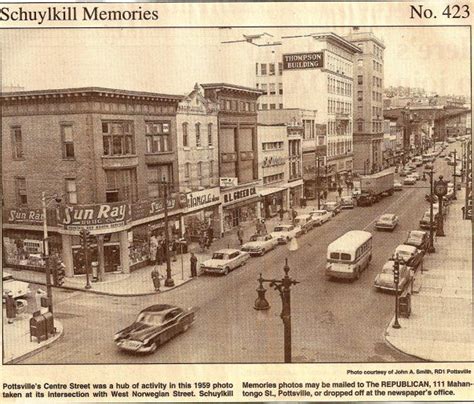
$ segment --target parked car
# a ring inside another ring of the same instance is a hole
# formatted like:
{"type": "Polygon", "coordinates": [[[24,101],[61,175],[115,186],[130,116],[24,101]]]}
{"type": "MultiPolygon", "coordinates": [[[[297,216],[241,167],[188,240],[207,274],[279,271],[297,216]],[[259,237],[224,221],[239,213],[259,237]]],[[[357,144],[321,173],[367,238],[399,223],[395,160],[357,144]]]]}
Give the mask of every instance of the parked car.
{"type": "MultiPolygon", "coordinates": [[[[391,291],[395,292],[396,288],[394,278],[394,265],[395,261],[389,260],[383,265],[382,270],[376,277],[374,283],[374,287],[380,290],[391,291]]],[[[410,284],[411,280],[411,274],[410,267],[405,264],[401,264],[399,267],[399,280],[398,289],[400,293],[410,284]]]]}
{"type": "Polygon", "coordinates": [[[354,200],[352,196],[343,196],[341,199],[341,209],[353,209],[354,207],[354,200]]]}
{"type": "Polygon", "coordinates": [[[333,215],[334,216],[339,213],[340,213],[341,209],[341,203],[337,201],[328,201],[323,205],[323,209],[327,211],[332,213],[333,215]]]}
{"type": "Polygon", "coordinates": [[[384,229],[388,230],[393,231],[398,224],[399,222],[399,217],[394,214],[388,213],[380,216],[375,223],[376,230],[377,229],[384,229]]]}
{"type": "Polygon", "coordinates": [[[416,172],[411,173],[411,175],[414,179],[415,178],[416,181],[420,180],[420,175],[419,173],[415,171],[416,172]]]}
{"type": "Polygon", "coordinates": [[[412,175],[408,176],[404,179],[403,184],[406,185],[414,185],[416,182],[416,177],[415,179],[412,175]]]}
{"type": "Polygon", "coordinates": [[[311,230],[316,226],[316,222],[310,214],[304,214],[296,216],[295,221],[295,225],[300,226],[304,234],[311,230]]]}
{"type": "Polygon", "coordinates": [[[203,262],[200,268],[204,273],[217,273],[226,275],[232,270],[246,264],[246,263],[250,257],[249,253],[242,251],[234,249],[222,249],[213,253],[212,258],[203,262]]]}
{"type": "Polygon", "coordinates": [[[242,246],[241,251],[247,252],[251,256],[263,256],[267,252],[275,248],[278,244],[278,240],[270,234],[262,235],[256,235],[251,236],[249,241],[242,246]]]}
{"type": "MultiPolygon", "coordinates": [[[[430,229],[430,211],[428,210],[429,211],[425,211],[421,219],[420,218],[419,224],[420,228],[425,229],[430,229]]],[[[435,229],[437,228],[437,214],[434,209],[433,212],[433,219],[432,228],[435,229]]]]}
{"type": "Polygon", "coordinates": [[[401,182],[399,181],[394,181],[394,185],[393,187],[394,191],[402,191],[403,187],[401,182]]]}
{"type": "Polygon", "coordinates": [[[318,226],[323,224],[330,220],[332,216],[332,213],[325,210],[314,210],[310,212],[310,213],[313,219],[316,223],[318,226]]]}
{"type": "Polygon", "coordinates": [[[399,172],[399,176],[402,177],[408,176],[406,175],[410,172],[408,172],[403,169],[402,168],[399,172]]]}
{"type": "Polygon", "coordinates": [[[272,237],[277,239],[279,244],[286,244],[292,239],[299,236],[303,232],[299,226],[295,226],[291,224],[280,224],[276,226],[271,233],[272,237]]]}
{"type": "Polygon", "coordinates": [[[396,255],[398,255],[398,258],[402,260],[409,266],[414,268],[415,270],[422,267],[423,259],[423,255],[422,251],[415,247],[410,245],[400,244],[395,250],[392,256],[392,259],[395,259],[396,255]]]}
{"type": "Polygon", "coordinates": [[[132,352],[143,353],[151,353],[157,350],[158,347],[179,334],[188,330],[195,320],[195,311],[193,308],[183,309],[176,306],[165,304],[157,304],[149,307],[141,311],[138,315],[137,319],[129,326],[115,334],[114,339],[115,343],[120,349],[132,352]]]}
{"type": "Polygon", "coordinates": [[[11,274],[7,272],[3,272],[2,276],[3,290],[3,298],[5,298],[9,292],[12,292],[14,300],[15,299],[29,296],[31,293],[31,291],[28,283],[21,281],[15,280],[11,274]]]}
{"type": "Polygon", "coordinates": [[[372,206],[372,204],[376,202],[376,199],[372,194],[364,192],[359,195],[357,199],[357,206],[372,206]]]}
{"type": "Polygon", "coordinates": [[[408,232],[408,235],[406,240],[404,243],[405,245],[409,245],[413,246],[417,248],[425,253],[427,250],[429,246],[429,236],[428,232],[424,231],[417,230],[413,230],[408,232]]]}

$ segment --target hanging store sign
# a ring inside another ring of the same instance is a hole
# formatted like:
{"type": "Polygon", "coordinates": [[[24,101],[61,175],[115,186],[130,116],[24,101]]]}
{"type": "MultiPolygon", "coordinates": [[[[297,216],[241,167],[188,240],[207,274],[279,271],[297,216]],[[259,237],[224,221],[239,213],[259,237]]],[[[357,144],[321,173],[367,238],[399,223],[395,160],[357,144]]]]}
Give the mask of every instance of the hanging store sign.
{"type": "MultiPolygon", "coordinates": [[[[12,209],[8,209],[3,212],[3,223],[13,224],[36,225],[43,225],[43,216],[42,209],[16,208],[12,209]]],[[[54,227],[57,223],[55,211],[49,209],[47,212],[47,224],[54,227]]]]}
{"type": "Polygon", "coordinates": [[[315,68],[323,68],[323,52],[313,52],[311,53],[283,54],[283,69],[286,70],[304,69],[315,68]]]}
{"type": "Polygon", "coordinates": [[[211,206],[220,203],[220,189],[217,187],[213,188],[190,193],[186,195],[187,205],[186,212],[190,212],[211,206]]]}
{"type": "Polygon", "coordinates": [[[223,205],[228,205],[234,202],[243,200],[251,198],[257,196],[256,186],[252,186],[250,187],[249,187],[238,190],[229,191],[223,194],[223,205]]]}
{"type": "Polygon", "coordinates": [[[104,204],[66,206],[60,210],[60,223],[66,230],[77,230],[86,229],[90,230],[111,229],[123,226],[130,221],[130,205],[127,203],[102,203],[104,204]]]}
{"type": "MultiPolygon", "coordinates": [[[[155,201],[145,201],[136,203],[131,206],[132,214],[132,220],[137,220],[149,217],[158,215],[164,212],[164,200],[157,200],[155,201]]],[[[178,205],[176,202],[176,197],[171,197],[167,199],[167,206],[168,210],[174,210],[178,205]]]]}
{"type": "Polygon", "coordinates": [[[237,177],[220,177],[220,187],[223,188],[230,187],[234,187],[238,186],[238,181],[237,177]]]}

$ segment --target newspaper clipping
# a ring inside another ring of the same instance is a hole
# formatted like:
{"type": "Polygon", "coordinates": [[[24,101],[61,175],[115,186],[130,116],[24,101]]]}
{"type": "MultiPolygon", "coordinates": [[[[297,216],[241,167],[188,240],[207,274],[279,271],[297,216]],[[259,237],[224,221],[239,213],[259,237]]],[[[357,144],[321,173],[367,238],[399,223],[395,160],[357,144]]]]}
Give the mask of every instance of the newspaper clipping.
{"type": "Polygon", "coordinates": [[[116,3],[0,3],[2,174],[2,402],[51,402],[230,401],[253,402],[292,401],[468,401],[474,399],[474,355],[472,273],[472,1],[346,2],[116,3]]]}

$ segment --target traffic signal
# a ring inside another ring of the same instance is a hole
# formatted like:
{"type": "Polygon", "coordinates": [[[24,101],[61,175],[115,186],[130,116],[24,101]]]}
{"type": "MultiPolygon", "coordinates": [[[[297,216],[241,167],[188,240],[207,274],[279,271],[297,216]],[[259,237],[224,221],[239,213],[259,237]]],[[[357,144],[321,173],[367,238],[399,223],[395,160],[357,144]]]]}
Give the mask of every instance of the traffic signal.
{"type": "Polygon", "coordinates": [[[64,284],[65,272],[64,265],[58,257],[54,256],[50,258],[50,263],[52,271],[53,279],[53,285],[57,287],[62,285],[64,284]]]}
{"type": "Polygon", "coordinates": [[[95,236],[91,234],[89,230],[83,229],[80,231],[82,248],[85,250],[87,250],[91,249],[93,244],[95,244],[95,236]]]}
{"type": "Polygon", "coordinates": [[[400,266],[398,258],[397,257],[394,263],[393,269],[394,277],[394,281],[397,285],[399,282],[399,270],[400,266]]]}

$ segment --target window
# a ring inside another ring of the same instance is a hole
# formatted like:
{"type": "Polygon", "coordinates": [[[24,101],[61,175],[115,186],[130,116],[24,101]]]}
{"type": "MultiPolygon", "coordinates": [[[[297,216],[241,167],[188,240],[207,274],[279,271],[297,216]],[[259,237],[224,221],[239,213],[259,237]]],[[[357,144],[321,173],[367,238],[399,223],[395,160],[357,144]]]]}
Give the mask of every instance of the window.
{"type": "Polygon", "coordinates": [[[146,153],[154,153],[167,152],[171,151],[170,134],[170,122],[145,122],[146,128],[146,153]]]}
{"type": "Polygon", "coordinates": [[[358,131],[361,132],[363,131],[363,124],[362,122],[358,122],[358,131]]]}
{"type": "Polygon", "coordinates": [[[358,84],[361,84],[359,85],[363,84],[363,75],[358,75],[358,84]]]}
{"type": "Polygon", "coordinates": [[[283,69],[283,63],[279,62],[278,65],[279,76],[280,75],[282,75],[283,69]]]}
{"type": "Polygon", "coordinates": [[[262,104],[262,110],[268,110],[268,104],[262,104]]]}
{"type": "Polygon", "coordinates": [[[124,155],[135,154],[135,150],[133,130],[133,126],[131,122],[123,121],[118,121],[114,122],[102,122],[103,142],[104,155],[109,156],[124,155]]]}
{"type": "Polygon", "coordinates": [[[263,95],[267,95],[268,94],[267,89],[267,84],[263,83],[261,86],[261,90],[263,91],[263,95]]]}
{"type": "Polygon", "coordinates": [[[275,64],[271,63],[269,65],[269,75],[275,75],[275,64]]]}
{"type": "Polygon", "coordinates": [[[363,65],[363,59],[358,59],[357,63],[358,67],[362,67],[363,65]]]}
{"type": "Polygon", "coordinates": [[[270,83],[269,85],[270,95],[275,95],[276,93],[276,88],[275,83],[270,83]]]}
{"type": "Polygon", "coordinates": [[[183,147],[189,147],[188,129],[188,123],[183,123],[182,126],[182,136],[183,147]]]}
{"type": "Polygon", "coordinates": [[[149,165],[146,172],[147,178],[148,191],[148,195],[150,199],[163,197],[165,192],[161,183],[163,182],[172,183],[172,165],[163,164],[161,165],[149,165]]]}
{"type": "Polygon", "coordinates": [[[276,109],[276,104],[269,104],[270,108],[270,110],[272,110],[276,109]]]}
{"type": "Polygon", "coordinates": [[[357,92],[358,94],[358,101],[362,101],[363,99],[363,91],[359,91],[357,92]]]}
{"type": "Polygon", "coordinates": [[[211,179],[214,175],[214,162],[212,159],[209,163],[209,176],[211,179]]]}
{"type": "MultiPolygon", "coordinates": [[[[258,76],[259,69],[258,71],[259,64],[257,63],[256,63],[256,75],[258,76]]],[[[258,84],[257,87],[258,89],[258,84]]]]}
{"type": "Polygon", "coordinates": [[[66,179],[65,181],[67,200],[67,202],[71,204],[77,204],[77,193],[76,180],[74,179],[66,179]]]}
{"type": "Polygon", "coordinates": [[[135,202],[137,199],[137,184],[136,169],[126,169],[122,170],[105,170],[106,178],[106,202],[111,202],[124,201],[135,202]]]}
{"type": "Polygon", "coordinates": [[[209,123],[208,126],[208,145],[211,146],[213,145],[213,141],[212,128],[213,127],[212,123],[209,123]]]}
{"type": "Polygon", "coordinates": [[[283,105],[281,102],[279,105],[279,109],[283,109],[283,105]]]}
{"type": "Polygon", "coordinates": [[[201,140],[200,127],[200,123],[196,123],[195,126],[195,133],[196,143],[196,147],[201,147],[201,140]]]}
{"type": "Polygon", "coordinates": [[[191,164],[189,163],[185,163],[185,178],[188,179],[189,179],[190,175],[191,168],[191,164]]]}
{"type": "Polygon", "coordinates": [[[22,177],[19,177],[15,178],[15,184],[17,203],[20,205],[27,205],[27,197],[26,182],[26,178],[22,177]]]}
{"type": "Polygon", "coordinates": [[[282,83],[278,83],[278,91],[279,95],[282,95],[283,93],[283,85],[282,83]]]}
{"type": "Polygon", "coordinates": [[[199,183],[199,185],[202,185],[202,162],[198,162],[197,165],[197,175],[199,183]]]}
{"type": "Polygon", "coordinates": [[[63,148],[63,158],[66,159],[70,159],[74,158],[74,147],[73,138],[72,125],[61,125],[60,130],[61,128],[61,133],[63,148]]]}
{"type": "Polygon", "coordinates": [[[261,75],[266,75],[267,73],[267,66],[268,65],[264,64],[259,65],[261,66],[261,75]]]}
{"type": "Polygon", "coordinates": [[[16,159],[20,159],[24,158],[22,139],[22,135],[21,128],[20,126],[16,126],[11,128],[12,148],[13,154],[13,158],[16,159]]]}

